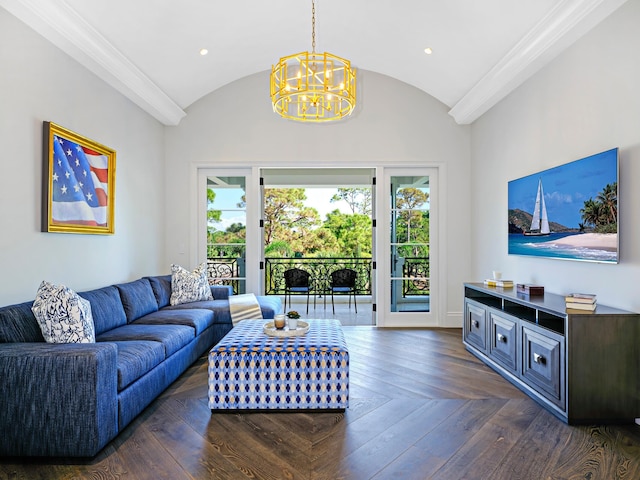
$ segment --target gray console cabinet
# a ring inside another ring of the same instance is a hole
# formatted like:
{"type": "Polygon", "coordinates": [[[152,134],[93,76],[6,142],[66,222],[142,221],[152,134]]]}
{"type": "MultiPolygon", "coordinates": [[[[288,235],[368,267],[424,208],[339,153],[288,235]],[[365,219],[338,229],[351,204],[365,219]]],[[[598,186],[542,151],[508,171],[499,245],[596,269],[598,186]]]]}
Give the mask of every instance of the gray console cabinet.
{"type": "Polygon", "coordinates": [[[465,283],[463,341],[467,349],[562,420],[571,424],[600,423],[631,423],[640,416],[640,315],[598,304],[594,312],[567,314],[563,296],[550,293],[533,297],[517,293],[515,288],[507,289],[488,287],[480,283],[465,283]]]}

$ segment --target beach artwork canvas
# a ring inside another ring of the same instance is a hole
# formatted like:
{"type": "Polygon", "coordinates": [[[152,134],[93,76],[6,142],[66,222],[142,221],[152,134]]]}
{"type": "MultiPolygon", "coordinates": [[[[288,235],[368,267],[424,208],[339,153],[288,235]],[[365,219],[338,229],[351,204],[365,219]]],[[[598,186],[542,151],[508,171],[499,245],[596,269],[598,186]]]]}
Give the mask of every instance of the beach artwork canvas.
{"type": "Polygon", "coordinates": [[[508,182],[508,254],[610,263],[617,263],[619,259],[618,226],[618,148],[610,150],[508,182]]]}

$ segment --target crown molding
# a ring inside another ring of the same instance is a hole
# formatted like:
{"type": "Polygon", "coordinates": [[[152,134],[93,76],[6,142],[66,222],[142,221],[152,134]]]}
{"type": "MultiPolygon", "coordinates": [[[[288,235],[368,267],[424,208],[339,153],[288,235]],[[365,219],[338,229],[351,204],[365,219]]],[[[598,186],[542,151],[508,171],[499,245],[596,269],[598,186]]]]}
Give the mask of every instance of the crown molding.
{"type": "Polygon", "coordinates": [[[528,78],[550,61],[568,46],[626,2],[628,0],[564,0],[559,3],[513,47],[472,89],[457,102],[449,112],[458,124],[471,124],[520,85],[528,78]]]}
{"type": "Polygon", "coordinates": [[[0,5],[109,84],[163,124],[168,125],[177,125],[186,113],[140,70],[63,0],[0,0],[0,5]]]}
{"type": "MultiPolygon", "coordinates": [[[[159,121],[166,125],[176,125],[187,115],[176,103],[63,0],[0,0],[0,5],[109,84],[159,121]]],[[[561,52],[565,48],[622,5],[627,0],[562,0],[537,24],[466,94],[448,111],[458,124],[470,124],[485,113],[561,52]]]]}

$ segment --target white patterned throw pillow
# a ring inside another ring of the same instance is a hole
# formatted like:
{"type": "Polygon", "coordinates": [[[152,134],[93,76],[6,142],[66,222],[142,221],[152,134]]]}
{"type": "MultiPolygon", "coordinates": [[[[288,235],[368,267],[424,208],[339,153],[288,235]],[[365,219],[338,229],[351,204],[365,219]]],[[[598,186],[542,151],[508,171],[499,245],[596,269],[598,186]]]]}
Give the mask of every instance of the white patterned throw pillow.
{"type": "Polygon", "coordinates": [[[32,306],[32,310],[38,322],[45,341],[49,343],[95,343],[95,332],[90,303],[68,287],[61,285],[56,285],[43,281],[38,290],[32,306]]]}
{"type": "Polygon", "coordinates": [[[169,304],[174,305],[191,302],[205,300],[212,300],[213,298],[207,276],[207,266],[205,261],[191,272],[178,265],[172,264],[171,267],[172,272],[171,285],[172,292],[169,304]]]}

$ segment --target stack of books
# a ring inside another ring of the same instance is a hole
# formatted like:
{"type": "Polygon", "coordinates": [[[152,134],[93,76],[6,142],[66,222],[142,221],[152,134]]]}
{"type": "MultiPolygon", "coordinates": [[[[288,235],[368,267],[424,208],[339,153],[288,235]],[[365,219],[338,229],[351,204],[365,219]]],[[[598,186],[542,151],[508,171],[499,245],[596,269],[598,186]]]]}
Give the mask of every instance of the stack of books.
{"type": "Polygon", "coordinates": [[[596,295],[592,294],[578,293],[572,293],[565,296],[566,308],[568,310],[593,311],[596,309],[596,295]]]}
{"type": "Polygon", "coordinates": [[[485,285],[492,287],[513,288],[514,286],[514,281],[512,280],[503,280],[487,279],[483,281],[485,285]]]}

